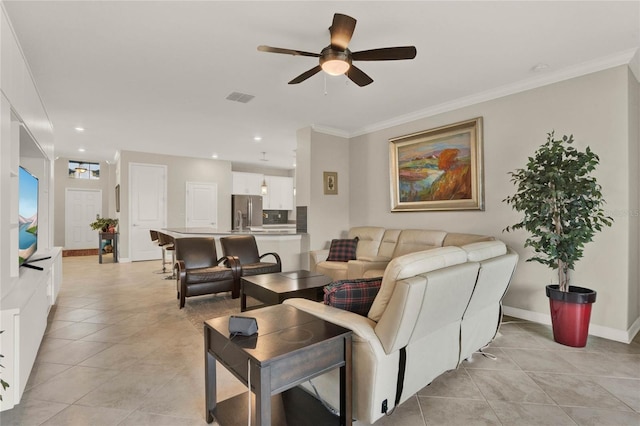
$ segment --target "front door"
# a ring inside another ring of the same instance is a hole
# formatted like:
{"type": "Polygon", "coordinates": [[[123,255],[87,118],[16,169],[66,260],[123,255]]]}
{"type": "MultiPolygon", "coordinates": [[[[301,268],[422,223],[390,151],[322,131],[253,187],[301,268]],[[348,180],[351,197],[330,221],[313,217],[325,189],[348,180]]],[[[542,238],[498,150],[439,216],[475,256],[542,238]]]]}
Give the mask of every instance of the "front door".
{"type": "Polygon", "coordinates": [[[102,215],[102,191],[91,189],[77,189],[67,188],[65,192],[65,249],[81,249],[98,248],[98,231],[92,230],[89,224],[95,221],[97,215],[102,215]]]}
{"type": "Polygon", "coordinates": [[[167,167],[163,165],[152,164],[130,163],[129,202],[131,216],[129,234],[130,257],[131,261],[138,261],[158,259],[162,258],[161,249],[152,243],[149,231],[153,229],[157,230],[166,227],[167,206],[166,202],[167,194],[167,167]]]}
{"type": "Polygon", "coordinates": [[[217,228],[217,183],[206,183],[186,182],[186,227],[210,227],[217,228]]]}

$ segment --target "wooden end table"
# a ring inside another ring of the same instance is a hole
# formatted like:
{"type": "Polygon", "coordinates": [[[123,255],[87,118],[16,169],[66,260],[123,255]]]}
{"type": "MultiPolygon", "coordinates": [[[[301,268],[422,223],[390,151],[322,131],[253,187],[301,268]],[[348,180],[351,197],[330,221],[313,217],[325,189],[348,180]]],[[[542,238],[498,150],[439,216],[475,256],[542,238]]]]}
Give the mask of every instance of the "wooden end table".
{"type": "Polygon", "coordinates": [[[264,274],[242,277],[240,293],[242,312],[267,306],[281,304],[285,299],[298,297],[318,301],[323,301],[323,287],[332,282],[332,278],[318,273],[302,270],[296,271],[264,274]],[[264,303],[263,305],[247,307],[247,296],[252,297],[264,303]]]}
{"type": "Polygon", "coordinates": [[[103,251],[102,244],[103,240],[111,240],[113,260],[114,263],[118,263],[118,242],[119,232],[105,232],[99,231],[99,242],[98,246],[99,262],[100,264],[104,263],[102,261],[103,251]]]}
{"type": "Polygon", "coordinates": [[[259,329],[258,334],[249,337],[241,336],[230,337],[228,329],[229,316],[216,318],[206,321],[204,327],[206,422],[211,423],[215,417],[220,425],[247,425],[248,395],[244,393],[221,402],[216,399],[216,360],[247,386],[249,370],[251,389],[253,393],[252,408],[253,424],[260,426],[275,424],[293,426],[327,424],[352,425],[351,341],[352,331],[287,305],[280,304],[253,311],[251,316],[257,319],[259,329]],[[332,415],[313,397],[296,396],[295,392],[307,394],[293,387],[335,368],[340,368],[340,417],[332,415]]]}

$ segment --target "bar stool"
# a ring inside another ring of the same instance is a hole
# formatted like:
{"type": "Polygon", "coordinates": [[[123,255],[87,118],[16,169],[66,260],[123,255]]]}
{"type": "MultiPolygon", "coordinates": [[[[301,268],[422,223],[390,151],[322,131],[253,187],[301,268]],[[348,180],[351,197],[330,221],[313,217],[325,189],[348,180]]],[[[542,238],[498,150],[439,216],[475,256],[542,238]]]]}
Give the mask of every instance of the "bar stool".
{"type": "Polygon", "coordinates": [[[161,232],[158,232],[158,241],[159,245],[162,249],[162,273],[166,273],[166,251],[171,251],[172,255],[171,270],[171,276],[164,278],[167,279],[175,279],[174,271],[175,257],[174,239],[172,236],[165,234],[161,232]]]}
{"type": "MultiPolygon", "coordinates": [[[[155,246],[161,247],[159,240],[158,231],[154,230],[150,230],[150,236],[152,244],[157,245],[155,246]]],[[[164,267],[164,259],[163,262],[163,269],[153,271],[153,273],[160,274],[166,273],[166,271],[164,267]]],[[[163,254],[164,256],[164,252],[163,250],[163,254]]]]}

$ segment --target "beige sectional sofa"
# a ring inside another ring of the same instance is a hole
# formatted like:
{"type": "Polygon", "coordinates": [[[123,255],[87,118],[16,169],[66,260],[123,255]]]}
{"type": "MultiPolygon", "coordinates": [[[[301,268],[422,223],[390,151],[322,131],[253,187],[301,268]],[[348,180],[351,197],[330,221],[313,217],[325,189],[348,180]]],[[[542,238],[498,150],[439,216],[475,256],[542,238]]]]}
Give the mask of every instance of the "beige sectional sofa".
{"type": "Polygon", "coordinates": [[[356,259],[347,262],[327,261],[329,250],[316,250],[310,252],[310,271],[319,272],[336,280],[364,278],[382,276],[387,265],[392,259],[407,254],[447,246],[461,246],[477,242],[494,240],[494,237],[473,234],[453,233],[437,230],[401,229],[386,229],[382,227],[365,226],[351,228],[348,233],[349,240],[358,237],[356,259]]]}
{"type": "MultiPolygon", "coordinates": [[[[384,416],[383,407],[391,411],[395,405],[405,401],[440,375],[449,370],[456,369],[461,362],[492,341],[498,331],[502,314],[501,304],[519,257],[501,241],[493,240],[464,244],[460,242],[479,237],[454,235],[436,231],[422,233],[411,231],[403,239],[401,230],[398,236],[385,241],[386,230],[376,233],[370,230],[352,229],[364,237],[365,245],[358,244],[361,256],[375,252],[375,256],[390,256],[408,249],[408,254],[394,256],[391,261],[361,258],[355,263],[372,262],[378,267],[386,265],[380,288],[366,317],[307,299],[290,299],[284,302],[353,331],[352,350],[353,415],[355,419],[367,423],[372,423],[384,416]],[[458,244],[411,252],[418,245],[447,245],[447,236],[458,244]],[[403,357],[405,361],[404,375],[399,374],[403,357]],[[381,234],[379,240],[370,237],[381,234]]],[[[334,407],[338,407],[339,375],[335,370],[312,380],[322,399],[334,407]]]]}

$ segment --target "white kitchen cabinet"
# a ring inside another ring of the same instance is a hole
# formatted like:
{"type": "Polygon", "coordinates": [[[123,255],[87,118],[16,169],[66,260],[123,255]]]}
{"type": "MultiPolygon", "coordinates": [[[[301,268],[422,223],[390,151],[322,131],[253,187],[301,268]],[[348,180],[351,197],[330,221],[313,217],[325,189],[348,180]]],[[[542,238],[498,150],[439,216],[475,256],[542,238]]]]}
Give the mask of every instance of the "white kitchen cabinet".
{"type": "Polygon", "coordinates": [[[293,177],[273,176],[265,176],[265,180],[267,185],[267,194],[264,198],[263,209],[270,210],[293,210],[294,203],[293,198],[293,177]]]}
{"type": "Polygon", "coordinates": [[[261,187],[264,177],[262,174],[242,172],[232,172],[232,194],[249,195],[261,195],[261,187]]]}

